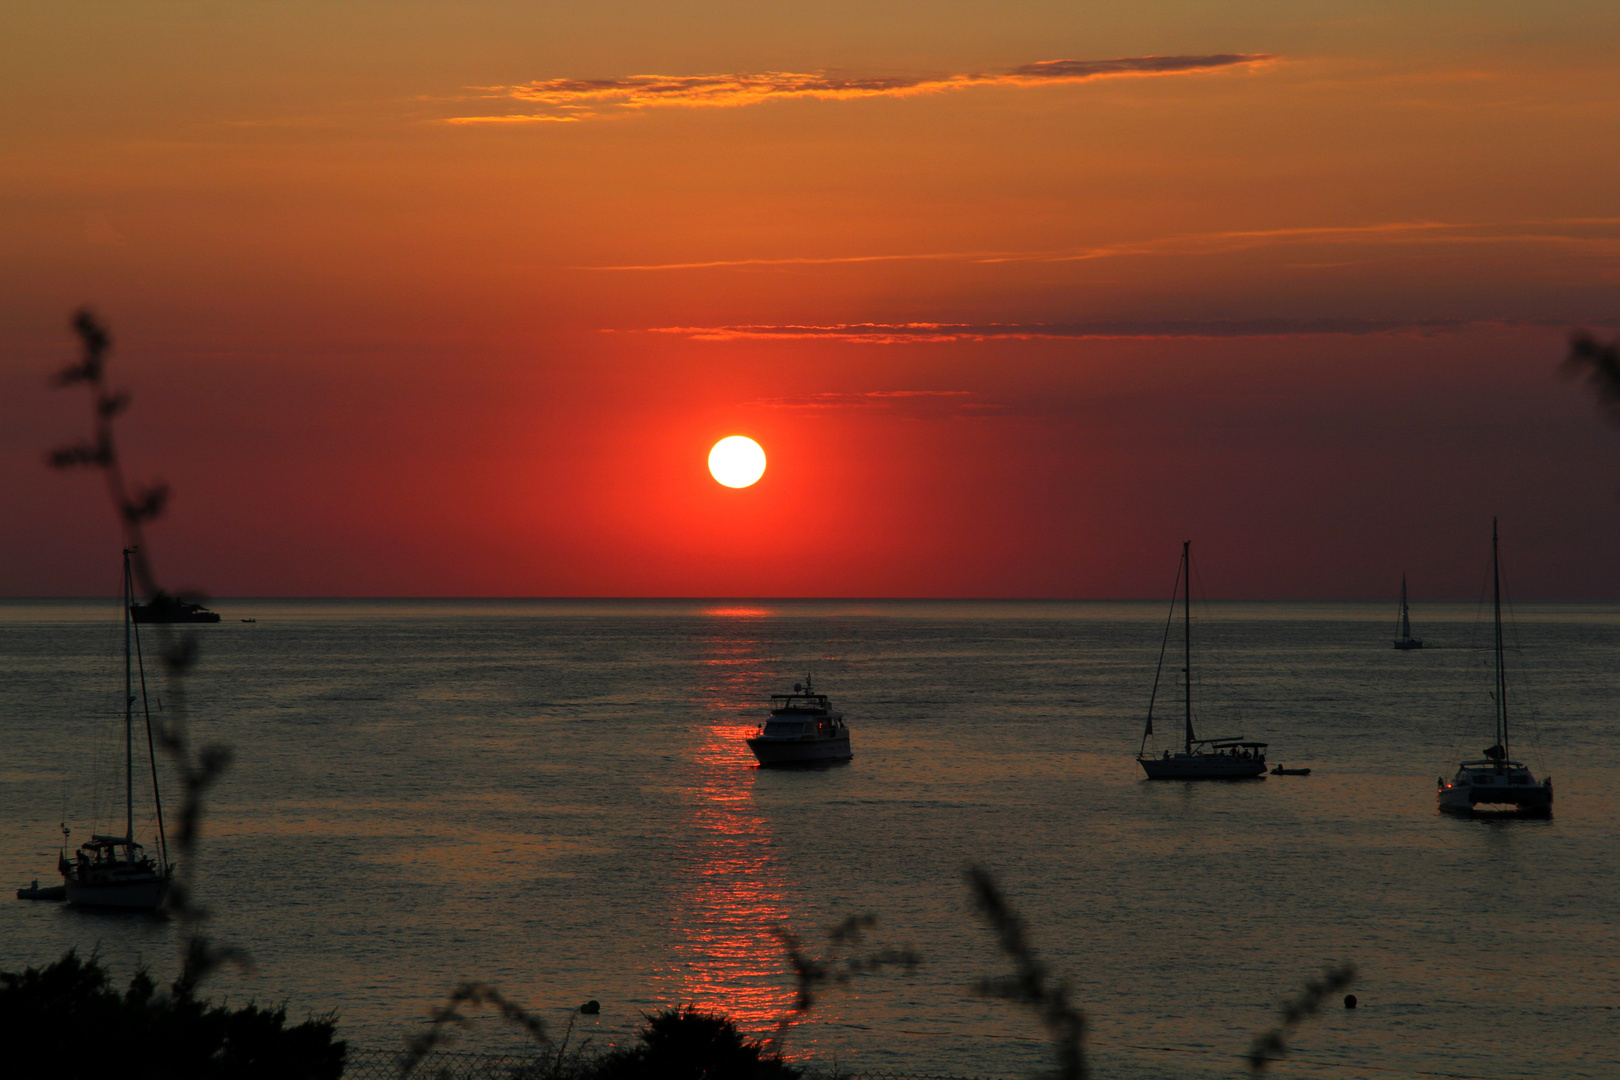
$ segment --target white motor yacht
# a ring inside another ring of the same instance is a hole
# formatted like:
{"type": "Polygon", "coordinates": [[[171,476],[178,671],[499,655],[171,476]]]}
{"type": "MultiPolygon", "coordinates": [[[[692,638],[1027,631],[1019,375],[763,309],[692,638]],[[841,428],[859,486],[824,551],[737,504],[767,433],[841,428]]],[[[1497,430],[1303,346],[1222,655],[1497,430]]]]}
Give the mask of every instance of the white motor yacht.
{"type": "Polygon", "coordinates": [[[852,757],[850,737],[841,712],[832,709],[826,696],[814,693],[808,676],[804,685],[795,684],[791,694],[771,695],[771,712],[764,723],[747,742],[761,766],[779,766],[848,760],[852,757]]]}

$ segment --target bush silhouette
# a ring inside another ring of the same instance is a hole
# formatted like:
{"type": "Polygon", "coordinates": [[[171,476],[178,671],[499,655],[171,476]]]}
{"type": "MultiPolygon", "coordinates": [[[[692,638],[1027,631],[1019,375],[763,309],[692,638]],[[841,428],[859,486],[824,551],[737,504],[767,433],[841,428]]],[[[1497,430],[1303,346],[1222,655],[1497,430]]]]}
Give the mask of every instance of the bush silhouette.
{"type": "Polygon", "coordinates": [[[605,1054],[592,1073],[595,1080],[795,1080],[803,1074],[785,1063],[778,1055],[767,1053],[766,1043],[746,1039],[729,1018],[688,1008],[664,1010],[647,1017],[647,1024],[640,1033],[641,1045],[605,1054]]]}
{"type": "Polygon", "coordinates": [[[122,996],[111,986],[106,972],[94,957],[84,962],[72,951],[42,969],[27,968],[22,974],[0,972],[0,1043],[17,1075],[51,1076],[55,1080],[106,1080],[109,1076],[129,1080],[338,1080],[344,1069],[345,1043],[334,1040],[335,1018],[322,1016],[288,1028],[284,1008],[266,1009],[252,1004],[236,1009],[210,1005],[185,991],[160,995],[146,972],[137,973],[122,996]]]}

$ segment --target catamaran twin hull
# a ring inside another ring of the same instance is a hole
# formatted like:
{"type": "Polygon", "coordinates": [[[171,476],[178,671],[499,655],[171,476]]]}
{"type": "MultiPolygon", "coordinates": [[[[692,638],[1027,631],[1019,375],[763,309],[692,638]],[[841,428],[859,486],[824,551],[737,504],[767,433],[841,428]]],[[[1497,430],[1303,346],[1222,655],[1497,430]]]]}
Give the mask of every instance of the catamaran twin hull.
{"type": "Polygon", "coordinates": [[[1191,780],[1200,779],[1243,779],[1263,777],[1267,771],[1264,756],[1256,758],[1216,754],[1193,754],[1177,753],[1164,757],[1154,758],[1144,756],[1137,758],[1149,779],[1191,780]]]}
{"type": "Polygon", "coordinates": [[[1550,779],[1537,784],[1527,771],[1520,774],[1476,772],[1469,776],[1465,767],[1451,783],[1441,783],[1437,795],[1438,808],[1442,811],[1467,814],[1476,812],[1515,813],[1526,816],[1551,814],[1553,791],[1550,779]]]}
{"type": "Polygon", "coordinates": [[[832,737],[788,737],[756,736],[746,740],[761,766],[783,766],[848,760],[853,757],[848,732],[832,737]]]}

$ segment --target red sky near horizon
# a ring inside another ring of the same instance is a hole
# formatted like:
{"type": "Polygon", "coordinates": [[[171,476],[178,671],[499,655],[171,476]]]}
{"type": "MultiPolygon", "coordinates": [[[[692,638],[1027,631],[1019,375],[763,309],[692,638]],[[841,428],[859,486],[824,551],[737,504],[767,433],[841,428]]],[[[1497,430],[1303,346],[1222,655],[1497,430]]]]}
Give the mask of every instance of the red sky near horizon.
{"type": "Polygon", "coordinates": [[[112,377],[136,399],[120,430],[127,467],[177,493],[150,538],[161,574],[218,595],[837,596],[1160,597],[1184,539],[1192,539],[1212,596],[1385,598],[1407,571],[1415,595],[1474,597],[1494,514],[1520,597],[1620,599],[1620,436],[1559,368],[1572,327],[1620,335],[1620,10],[1607,3],[1302,5],[1269,2],[664,4],[626,1],[581,7],[508,2],[215,5],[12,3],[0,11],[0,249],[0,595],[100,595],[116,590],[118,534],[95,478],[46,470],[43,452],[88,430],[88,403],[46,380],[75,356],[67,318],[88,303],[113,329],[112,377]],[[755,437],[770,459],[759,485],[728,490],[707,475],[708,447],[729,433],[755,437]]]}

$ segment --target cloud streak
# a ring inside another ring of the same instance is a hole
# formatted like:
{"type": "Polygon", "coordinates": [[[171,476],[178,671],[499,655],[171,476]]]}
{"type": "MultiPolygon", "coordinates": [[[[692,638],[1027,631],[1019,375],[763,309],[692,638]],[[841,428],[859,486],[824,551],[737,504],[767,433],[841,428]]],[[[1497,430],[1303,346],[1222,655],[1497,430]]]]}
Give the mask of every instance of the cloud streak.
{"type": "Polygon", "coordinates": [[[1359,336],[1382,335],[1427,336],[1457,333],[1480,327],[1519,326],[1565,326],[1565,320],[1486,321],[1451,319],[1410,320],[1312,319],[1271,319],[1180,321],[1104,321],[1080,323],[845,323],[821,325],[745,325],[702,327],[657,327],[644,331],[703,341],[776,340],[819,340],[880,345],[998,341],[1161,339],[1218,339],[1299,336],[1359,336]]]}
{"type": "Polygon", "coordinates": [[[933,76],[843,77],[827,73],[770,72],[679,76],[637,75],[616,78],[538,80],[518,85],[477,88],[485,99],[515,101],[536,109],[531,113],[491,116],[461,116],[446,119],[450,124],[517,123],[589,118],[615,112],[653,108],[730,108],[788,99],[847,100],[878,97],[904,97],[981,87],[1023,87],[1087,82],[1109,78],[1181,75],[1257,67],[1277,60],[1272,54],[1212,54],[1191,56],[1154,56],[1091,60],[1067,59],[1035,62],[1000,71],[933,76]]]}
{"type": "Polygon", "coordinates": [[[1232,230],[1171,236],[1147,240],[1045,250],[996,250],[736,259],[576,267],[587,270],[622,272],[829,265],[906,261],[931,261],[987,264],[1030,262],[1079,262],[1130,256],[1216,254],[1280,245],[1390,246],[1523,244],[1588,248],[1598,254],[1620,254],[1620,238],[1592,233],[1620,225],[1620,218],[1583,218],[1499,223],[1415,221],[1346,226],[1318,226],[1252,230],[1232,230]]]}
{"type": "Polygon", "coordinates": [[[849,393],[839,392],[821,392],[795,396],[760,398],[747,403],[752,407],[807,411],[879,411],[917,418],[949,416],[963,417],[1004,415],[1012,409],[1010,405],[967,400],[976,397],[975,392],[963,390],[881,390],[849,393]]]}

